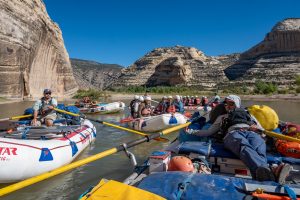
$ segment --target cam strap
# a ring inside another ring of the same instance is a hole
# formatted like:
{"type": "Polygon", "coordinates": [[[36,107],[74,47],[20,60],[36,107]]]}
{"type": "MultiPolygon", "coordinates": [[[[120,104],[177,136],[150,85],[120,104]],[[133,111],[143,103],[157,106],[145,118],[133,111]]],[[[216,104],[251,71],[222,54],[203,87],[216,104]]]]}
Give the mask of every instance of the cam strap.
{"type": "Polygon", "coordinates": [[[191,173],[193,174],[190,174],[187,178],[182,181],[184,182],[179,183],[178,186],[178,190],[176,196],[176,200],[180,200],[181,198],[181,197],[186,190],[188,186],[191,182],[192,177],[196,174],[195,173],[191,173]]]}

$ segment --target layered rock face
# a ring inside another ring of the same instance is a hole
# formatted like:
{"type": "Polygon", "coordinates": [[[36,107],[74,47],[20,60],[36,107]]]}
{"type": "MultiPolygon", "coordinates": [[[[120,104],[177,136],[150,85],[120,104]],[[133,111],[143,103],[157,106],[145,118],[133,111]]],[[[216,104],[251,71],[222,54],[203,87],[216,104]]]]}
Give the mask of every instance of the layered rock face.
{"type": "Polygon", "coordinates": [[[171,86],[178,85],[185,85],[189,86],[194,85],[206,87],[215,87],[219,82],[228,81],[223,71],[228,66],[233,64],[238,59],[238,55],[215,57],[206,56],[204,53],[192,47],[174,46],[176,47],[160,48],[155,49],[129,67],[123,70],[121,75],[117,82],[113,85],[116,86],[133,85],[137,86],[141,85],[150,86],[167,85],[171,86]]]}
{"type": "Polygon", "coordinates": [[[51,88],[55,96],[67,96],[75,92],[78,88],[74,78],[68,54],[65,48],[60,28],[49,18],[42,0],[0,0],[0,95],[6,97],[13,97],[17,98],[28,97],[40,97],[44,88],[51,88]]]}
{"type": "Polygon", "coordinates": [[[218,87],[218,88],[227,87],[233,85],[239,86],[244,85],[253,86],[256,80],[271,82],[284,87],[294,84],[296,75],[300,73],[300,19],[298,18],[284,20],[275,25],[271,32],[267,34],[265,38],[262,42],[240,55],[236,54],[212,57],[204,55],[204,53],[194,48],[178,46],[169,48],[157,48],[140,59],[128,68],[123,70],[119,79],[114,86],[135,85],[135,86],[142,85],[148,86],[167,85],[171,86],[178,85],[198,86],[206,89],[218,87]]]}
{"type": "Polygon", "coordinates": [[[115,82],[120,75],[123,67],[119,65],[113,64],[104,64],[91,61],[76,59],[71,59],[71,63],[73,68],[74,75],[77,83],[80,89],[88,89],[92,88],[101,90],[105,89],[115,82]]]}
{"type": "Polygon", "coordinates": [[[242,54],[239,61],[225,70],[225,73],[229,79],[236,82],[253,83],[258,79],[268,82],[272,82],[282,86],[286,85],[290,85],[294,83],[295,77],[296,74],[300,74],[300,18],[295,19],[287,19],[275,25],[271,32],[267,34],[264,40],[260,43],[242,54]]]}

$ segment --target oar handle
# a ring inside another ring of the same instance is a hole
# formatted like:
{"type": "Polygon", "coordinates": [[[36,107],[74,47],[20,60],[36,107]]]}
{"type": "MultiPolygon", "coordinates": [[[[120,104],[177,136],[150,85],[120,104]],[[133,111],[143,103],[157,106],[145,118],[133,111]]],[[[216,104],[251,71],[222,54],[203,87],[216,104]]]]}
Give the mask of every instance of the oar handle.
{"type": "Polygon", "coordinates": [[[187,122],[187,123],[179,125],[166,129],[160,133],[162,134],[160,135],[166,135],[170,133],[186,127],[190,125],[191,123],[192,122],[187,122]]]}
{"type": "Polygon", "coordinates": [[[142,132],[130,129],[120,126],[106,122],[100,120],[90,119],[89,120],[93,121],[106,125],[116,128],[130,132],[138,134],[143,136],[147,136],[148,135],[142,132]]]}
{"type": "Polygon", "coordinates": [[[17,119],[25,118],[33,116],[32,114],[30,114],[26,115],[16,116],[13,117],[0,119],[0,121],[14,120],[17,119]]]}
{"type": "Polygon", "coordinates": [[[54,108],[55,111],[67,114],[73,116],[79,116],[81,115],[77,114],[63,110],[56,108],[54,108]]]}

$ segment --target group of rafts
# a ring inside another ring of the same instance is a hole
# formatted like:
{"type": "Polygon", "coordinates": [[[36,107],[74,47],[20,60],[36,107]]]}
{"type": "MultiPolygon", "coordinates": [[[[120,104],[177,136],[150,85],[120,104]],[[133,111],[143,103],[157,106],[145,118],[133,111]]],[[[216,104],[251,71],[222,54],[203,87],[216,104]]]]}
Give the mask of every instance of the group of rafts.
{"type": "MultiPolygon", "coordinates": [[[[292,184],[288,184],[283,186],[271,181],[265,182],[260,182],[252,180],[248,169],[237,157],[225,149],[222,144],[213,143],[208,138],[207,141],[183,141],[177,147],[176,155],[185,155],[179,159],[190,158],[193,162],[187,164],[200,167],[204,164],[203,170],[196,170],[192,172],[167,170],[171,168],[170,161],[175,152],[164,150],[154,152],[142,166],[136,167],[134,173],[122,183],[102,180],[99,184],[82,195],[81,199],[96,199],[100,198],[127,199],[224,199],[243,199],[248,195],[254,198],[256,194],[264,199],[296,199],[300,194],[300,187],[298,186],[300,165],[299,140],[294,144],[293,149],[289,149],[291,153],[287,156],[277,153],[268,155],[269,164],[278,164],[282,162],[290,163],[293,168],[290,179],[292,184]],[[200,171],[209,173],[196,173],[200,171]]],[[[0,182],[13,182],[28,178],[54,169],[72,162],[86,146],[96,138],[96,129],[89,120],[81,118],[78,114],[73,114],[67,111],[56,109],[65,116],[52,128],[40,127],[36,128],[26,125],[26,120],[16,121],[13,124],[18,126],[16,130],[9,133],[2,131],[0,143],[0,182]],[[70,115],[76,117],[77,123],[71,125],[63,122],[64,120],[74,122],[75,118],[65,117],[70,115]]],[[[195,129],[200,126],[196,123],[187,122],[187,118],[179,122],[177,113],[170,113],[169,117],[161,116],[159,121],[152,125],[156,127],[155,131],[175,126],[155,134],[149,135],[143,141],[131,142],[129,147],[161,136],[189,125],[195,129]],[[163,124],[158,127],[158,123],[163,124]]],[[[294,131],[294,137],[300,136],[300,126],[291,126],[290,132],[294,131]]],[[[122,148],[112,148],[115,152],[124,150],[128,152],[123,143],[122,148]]],[[[131,152],[129,157],[136,163],[134,156],[131,152]]],[[[185,134],[183,128],[179,135],[185,134]]]]}
{"type": "MultiPolygon", "coordinates": [[[[194,138],[189,136],[184,129],[181,129],[178,139],[180,141],[175,146],[172,144],[162,150],[153,152],[143,164],[135,167],[134,173],[121,183],[115,181],[101,180],[99,184],[82,194],[81,199],[99,199],[103,198],[112,199],[219,199],[300,199],[300,170],[300,125],[289,123],[280,123],[277,115],[274,110],[266,106],[255,106],[250,107],[255,114],[255,117],[263,122],[265,128],[264,132],[272,143],[268,144],[267,158],[269,166],[277,166],[283,163],[288,163],[292,169],[283,185],[273,181],[264,181],[260,182],[252,179],[250,171],[238,157],[226,149],[220,140],[213,138],[194,138]]],[[[178,125],[181,128],[188,124],[190,129],[198,129],[207,128],[206,124],[195,115],[193,119],[197,118],[193,124],[189,122],[184,125],[178,125]]],[[[171,128],[161,132],[155,136],[160,136],[175,130],[171,128]]],[[[129,155],[130,159],[135,160],[132,154],[129,155]]],[[[131,145],[137,142],[130,142],[131,145]]]]}

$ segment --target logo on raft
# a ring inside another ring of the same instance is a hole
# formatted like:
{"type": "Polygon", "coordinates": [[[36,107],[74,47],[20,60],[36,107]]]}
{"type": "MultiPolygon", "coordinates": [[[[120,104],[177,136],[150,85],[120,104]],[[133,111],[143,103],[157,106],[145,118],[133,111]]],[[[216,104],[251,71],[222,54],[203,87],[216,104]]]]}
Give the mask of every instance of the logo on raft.
{"type": "Polygon", "coordinates": [[[10,160],[9,157],[6,157],[12,155],[17,155],[17,148],[7,147],[0,147],[0,161],[8,161],[10,160]]]}
{"type": "Polygon", "coordinates": [[[0,147],[0,156],[9,155],[17,155],[17,148],[9,147],[0,147]]]}

